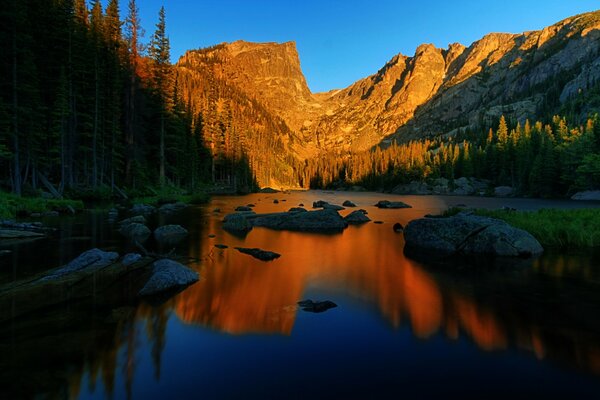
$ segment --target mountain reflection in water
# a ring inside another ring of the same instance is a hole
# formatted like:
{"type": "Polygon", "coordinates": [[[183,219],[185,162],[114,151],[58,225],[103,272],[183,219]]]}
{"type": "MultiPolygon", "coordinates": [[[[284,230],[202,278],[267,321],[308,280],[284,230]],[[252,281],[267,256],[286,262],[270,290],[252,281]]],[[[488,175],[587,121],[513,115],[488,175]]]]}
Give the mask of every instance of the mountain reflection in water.
{"type": "MultiPolygon", "coordinates": [[[[454,202],[471,202],[478,206],[496,207],[498,199],[444,199],[437,197],[402,197],[415,208],[404,210],[380,210],[371,206],[380,196],[372,194],[344,194],[368,212],[371,219],[384,221],[383,225],[370,224],[346,229],[342,234],[328,235],[273,231],[256,227],[245,239],[230,235],[221,230],[222,215],[210,212],[217,206],[227,213],[240,204],[255,203],[258,212],[282,211],[300,203],[309,204],[320,198],[339,203],[344,199],[321,193],[308,192],[288,195],[253,195],[242,198],[217,198],[207,207],[190,209],[166,222],[183,224],[191,231],[187,255],[199,261],[191,265],[200,271],[201,280],[162,305],[142,304],[115,310],[105,310],[98,304],[90,314],[89,308],[66,307],[37,317],[16,321],[0,329],[1,369],[0,394],[8,394],[10,398],[25,398],[43,394],[52,397],[100,396],[114,394],[119,398],[133,396],[140,374],[150,368],[154,382],[164,382],[163,394],[176,390],[168,383],[185,369],[203,368],[201,360],[175,370],[164,367],[165,359],[180,358],[174,349],[181,339],[191,349],[206,341],[220,347],[212,350],[226,361],[234,362],[238,354],[227,354],[227,345],[216,339],[225,336],[251,340],[238,344],[248,354],[256,344],[253,337],[292,338],[303,335],[301,323],[318,318],[333,321],[333,335],[338,315],[350,320],[360,313],[359,304],[385,322],[384,331],[410,330],[414,336],[426,344],[441,335],[453,342],[469,341],[482,351],[519,352],[579,373],[600,376],[600,273],[595,255],[545,255],[538,259],[513,266],[483,265],[468,267],[461,265],[426,265],[408,258],[403,253],[403,236],[392,231],[392,223],[404,224],[427,213],[435,213],[454,202]],[[297,302],[315,294],[323,296],[312,300],[332,300],[340,306],[322,314],[306,316],[298,313],[297,302]],[[233,250],[235,246],[256,247],[281,253],[281,258],[270,262],[263,262],[233,250]],[[286,198],[288,203],[272,204],[273,197],[286,198]],[[219,242],[230,247],[222,250],[213,247],[219,242]],[[191,338],[183,334],[192,329],[191,338]]],[[[356,335],[369,334],[369,346],[374,353],[380,351],[377,337],[384,335],[381,327],[373,324],[356,326],[356,335]]],[[[292,342],[292,355],[298,358],[303,350],[298,342],[292,342]]],[[[439,365],[429,365],[432,370],[450,368],[441,358],[439,365]]],[[[306,367],[300,364],[295,368],[290,364],[288,374],[294,374],[306,367]]],[[[520,200],[503,200],[502,204],[513,201],[516,205],[531,204],[520,200]]],[[[260,372],[265,366],[258,362],[254,367],[260,372]]],[[[454,369],[462,360],[453,360],[454,369]]],[[[353,351],[340,344],[342,351],[353,351]]]]}

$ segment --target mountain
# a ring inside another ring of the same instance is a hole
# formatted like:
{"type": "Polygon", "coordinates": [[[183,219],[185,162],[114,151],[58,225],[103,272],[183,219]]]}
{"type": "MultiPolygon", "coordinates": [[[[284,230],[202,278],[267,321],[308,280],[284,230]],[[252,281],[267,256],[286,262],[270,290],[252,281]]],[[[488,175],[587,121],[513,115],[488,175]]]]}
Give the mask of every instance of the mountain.
{"type": "MultiPolygon", "coordinates": [[[[247,144],[243,145],[260,185],[297,185],[296,170],[303,167],[303,161],[327,153],[359,152],[395,141],[399,142],[490,127],[503,115],[512,120],[522,121],[558,111],[567,103],[595,92],[600,84],[600,11],[573,16],[545,29],[518,34],[491,33],[467,47],[456,43],[440,50],[430,43],[419,46],[412,57],[398,54],[376,73],[345,88],[324,93],[311,93],[301,69],[298,53],[294,43],[251,43],[240,41],[218,45],[207,49],[189,51],[177,63],[182,95],[207,120],[207,131],[215,130],[224,114],[234,112],[232,131],[245,132],[247,144]]],[[[591,106],[582,101],[574,117],[586,117],[591,106]]]]}

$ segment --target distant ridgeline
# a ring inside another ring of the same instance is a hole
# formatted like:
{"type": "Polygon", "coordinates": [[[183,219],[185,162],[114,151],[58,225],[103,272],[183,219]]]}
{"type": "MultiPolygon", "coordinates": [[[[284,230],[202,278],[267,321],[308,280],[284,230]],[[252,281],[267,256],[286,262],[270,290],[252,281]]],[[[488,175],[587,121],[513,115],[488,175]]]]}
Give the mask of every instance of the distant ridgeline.
{"type": "Polygon", "coordinates": [[[343,89],[313,94],[305,81],[295,43],[251,43],[240,41],[187,52],[174,66],[169,64],[169,47],[163,11],[146,53],[139,41],[140,26],[135,1],[131,1],[125,22],[120,19],[117,0],[110,0],[104,10],[97,0],[89,11],[84,0],[30,0],[9,2],[0,13],[0,37],[3,50],[0,96],[0,186],[18,192],[50,185],[60,192],[81,187],[138,189],[156,185],[172,185],[191,190],[206,181],[230,184],[248,189],[259,186],[286,187],[335,187],[359,185],[372,189],[390,189],[401,183],[438,178],[476,177],[490,179],[495,185],[511,185],[519,194],[539,196],[566,195],[578,189],[600,188],[600,156],[598,111],[600,107],[600,11],[571,17],[544,29],[520,34],[489,34],[467,47],[456,43],[443,50],[429,44],[419,46],[412,58],[398,53],[378,72],[343,89]]]}

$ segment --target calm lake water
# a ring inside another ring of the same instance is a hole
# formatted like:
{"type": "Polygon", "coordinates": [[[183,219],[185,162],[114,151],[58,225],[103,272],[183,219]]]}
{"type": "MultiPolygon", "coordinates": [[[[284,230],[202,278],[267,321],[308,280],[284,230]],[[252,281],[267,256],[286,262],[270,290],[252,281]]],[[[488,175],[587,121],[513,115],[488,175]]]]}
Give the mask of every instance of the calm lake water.
{"type": "MultiPolygon", "coordinates": [[[[599,205],[560,201],[423,196],[397,196],[369,193],[338,193],[313,191],[214,198],[209,205],[190,208],[178,214],[152,218],[149,224],[180,223],[190,231],[190,238],[177,252],[191,258],[190,266],[200,272],[201,280],[165,303],[106,310],[99,304],[92,312],[79,310],[77,305],[0,325],[0,398],[135,398],[430,398],[434,397],[501,398],[513,396],[597,398],[600,388],[600,254],[544,254],[541,258],[516,265],[435,266],[422,264],[403,255],[403,236],[393,232],[392,226],[460,204],[477,207],[497,208],[505,205],[521,209],[585,207],[599,205]],[[242,239],[221,230],[221,218],[238,206],[253,203],[257,212],[283,211],[303,203],[309,208],[318,198],[340,204],[347,198],[368,211],[370,218],[384,224],[369,223],[334,235],[282,232],[257,227],[242,239]],[[265,263],[231,249],[235,246],[256,247],[281,253],[280,259],[265,263]],[[339,306],[318,314],[298,310],[296,303],[302,299],[331,300],[339,306]],[[380,199],[401,200],[413,205],[413,209],[379,210],[372,205],[380,199]],[[220,242],[231,247],[222,251],[213,246],[220,242]]],[[[0,260],[0,284],[20,279],[65,263],[92,246],[123,253],[130,250],[103,213],[90,213],[70,218],[47,219],[47,224],[61,228],[55,237],[17,246],[8,245],[13,254],[0,260]]]]}

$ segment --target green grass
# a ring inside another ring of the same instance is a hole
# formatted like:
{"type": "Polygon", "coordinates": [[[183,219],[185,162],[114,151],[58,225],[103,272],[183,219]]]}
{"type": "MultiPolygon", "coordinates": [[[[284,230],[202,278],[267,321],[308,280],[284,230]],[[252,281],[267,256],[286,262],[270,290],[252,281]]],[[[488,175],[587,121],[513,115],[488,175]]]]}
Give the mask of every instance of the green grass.
{"type": "Polygon", "coordinates": [[[84,209],[83,201],[78,200],[54,199],[46,199],[39,197],[19,197],[12,194],[0,191],[0,218],[13,218],[17,215],[22,213],[26,214],[37,213],[41,213],[49,211],[54,211],[65,212],[70,205],[76,211],[84,209]]]}
{"type": "MultiPolygon", "coordinates": [[[[513,226],[524,230],[530,233],[546,248],[554,248],[564,250],[579,250],[600,247],[600,209],[574,209],[570,210],[550,209],[543,209],[536,211],[515,211],[478,209],[474,211],[478,215],[486,216],[503,220],[513,226]]],[[[456,211],[451,209],[443,215],[451,215],[456,211]]]]}

